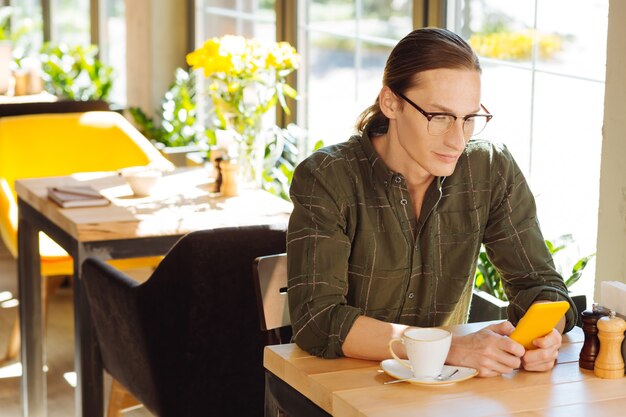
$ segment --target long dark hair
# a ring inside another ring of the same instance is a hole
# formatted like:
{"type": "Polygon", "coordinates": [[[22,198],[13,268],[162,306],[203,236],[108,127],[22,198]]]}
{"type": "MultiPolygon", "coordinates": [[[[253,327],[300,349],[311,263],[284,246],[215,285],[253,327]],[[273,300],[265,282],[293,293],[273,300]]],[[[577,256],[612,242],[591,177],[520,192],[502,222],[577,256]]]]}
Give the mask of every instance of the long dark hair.
{"type": "MultiPolygon", "coordinates": [[[[480,64],[478,58],[470,46],[458,35],[445,29],[435,28],[422,28],[414,31],[405,36],[392,50],[386,62],[383,77],[383,86],[387,86],[394,92],[403,93],[419,84],[419,73],[429,70],[445,68],[450,69],[465,69],[481,71],[480,64]]],[[[377,97],[375,103],[362,112],[357,121],[356,128],[360,134],[366,132],[371,135],[378,135],[386,133],[389,125],[389,120],[381,111],[377,97]]]]}

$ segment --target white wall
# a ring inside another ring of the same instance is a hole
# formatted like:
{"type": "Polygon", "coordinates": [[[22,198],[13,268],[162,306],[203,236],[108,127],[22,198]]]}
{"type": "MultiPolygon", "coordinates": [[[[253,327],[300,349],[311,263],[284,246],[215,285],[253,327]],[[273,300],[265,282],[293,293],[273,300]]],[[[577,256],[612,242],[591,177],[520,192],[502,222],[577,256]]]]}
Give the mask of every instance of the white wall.
{"type": "MultiPolygon", "coordinates": [[[[626,37],[626,2],[622,0],[610,0],[609,7],[605,104],[601,166],[596,272],[595,300],[600,300],[600,282],[608,280],[612,280],[626,282],[626,49],[623,44],[626,37]]],[[[585,112],[584,103],[581,103],[581,115],[585,112]]],[[[581,190],[581,199],[586,194],[581,190]]],[[[575,117],[568,122],[575,122],[575,117]]]]}
{"type": "Polygon", "coordinates": [[[187,2],[180,0],[126,0],[125,7],[127,30],[127,101],[128,107],[138,106],[150,115],[159,108],[163,95],[174,80],[174,75],[176,67],[185,67],[185,56],[187,44],[187,2]]]}

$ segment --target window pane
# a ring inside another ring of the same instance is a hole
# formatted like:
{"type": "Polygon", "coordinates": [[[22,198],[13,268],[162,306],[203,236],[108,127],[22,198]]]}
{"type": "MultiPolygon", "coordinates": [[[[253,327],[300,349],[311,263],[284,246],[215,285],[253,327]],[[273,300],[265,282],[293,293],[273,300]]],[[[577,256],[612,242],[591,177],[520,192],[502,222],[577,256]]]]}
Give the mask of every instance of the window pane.
{"type": "Polygon", "coordinates": [[[525,173],[530,172],[530,154],[529,141],[531,130],[532,84],[532,72],[522,68],[516,68],[487,62],[482,64],[483,69],[482,86],[482,103],[494,116],[485,129],[478,137],[495,142],[505,143],[515,158],[518,164],[525,173]],[[504,84],[508,88],[501,88],[504,84]]]}
{"type": "Polygon", "coordinates": [[[537,64],[538,69],[604,81],[605,77],[606,47],[608,16],[608,0],[552,0],[539,2],[537,10],[537,27],[539,33],[552,33],[554,37],[554,47],[558,49],[550,59],[540,59],[537,64]],[[593,26],[588,23],[582,24],[580,22],[593,22],[593,26]]]}
{"type": "Polygon", "coordinates": [[[519,0],[512,2],[505,2],[489,0],[465,0],[452,2],[456,5],[453,9],[455,17],[455,31],[469,41],[477,52],[484,58],[495,59],[515,62],[525,66],[529,65],[532,54],[532,47],[534,20],[534,8],[535,0],[519,0]]]}
{"type": "Polygon", "coordinates": [[[405,36],[412,28],[412,12],[411,1],[377,0],[362,0],[361,19],[359,23],[361,31],[364,35],[398,40],[405,36]]]}
{"type": "Polygon", "coordinates": [[[245,1],[219,0],[202,0],[197,2],[196,19],[197,17],[196,46],[200,46],[205,40],[214,37],[218,37],[228,34],[235,34],[250,38],[254,37],[262,41],[271,42],[275,41],[276,30],[274,5],[276,0],[249,0],[245,1]]]}
{"type": "MultiPolygon", "coordinates": [[[[361,46],[361,57],[360,64],[357,68],[356,77],[354,82],[355,86],[355,94],[356,100],[354,104],[354,111],[358,114],[374,103],[382,86],[382,81],[383,71],[387,58],[392,50],[392,46],[363,42],[361,46]]],[[[349,126],[351,121],[347,120],[349,126]]]]}
{"type": "Polygon", "coordinates": [[[532,156],[532,178],[533,190],[537,196],[540,218],[546,236],[557,236],[569,233],[575,233],[574,238],[581,242],[587,252],[593,252],[596,238],[601,145],[602,135],[603,107],[599,105],[585,105],[581,108],[581,103],[603,103],[605,84],[555,75],[537,73],[535,83],[535,109],[532,156]],[[557,106],[553,97],[571,97],[571,91],[576,91],[576,97],[585,98],[580,101],[576,99],[558,100],[557,106]]]}
{"type": "Polygon", "coordinates": [[[65,43],[69,45],[90,45],[89,0],[51,0],[51,12],[52,16],[51,29],[51,38],[54,43],[65,43]]]}
{"type": "Polygon", "coordinates": [[[102,60],[108,65],[112,66],[115,73],[115,77],[112,90],[109,99],[111,102],[122,105],[126,105],[126,27],[124,7],[124,0],[100,0],[101,15],[100,54],[102,60]]]}
{"type": "Polygon", "coordinates": [[[311,140],[316,141],[321,139],[326,143],[347,140],[352,131],[352,127],[356,112],[354,105],[354,99],[356,95],[356,88],[354,68],[354,41],[318,33],[311,33],[309,39],[309,46],[307,52],[308,62],[306,62],[306,81],[300,89],[302,97],[306,102],[304,108],[306,120],[313,121],[307,125],[311,140]]]}
{"type": "Polygon", "coordinates": [[[311,141],[323,140],[327,144],[345,141],[354,133],[354,125],[359,114],[374,102],[380,89],[384,66],[388,55],[398,40],[411,31],[412,2],[406,1],[343,0],[339,1],[316,0],[310,1],[300,0],[299,7],[298,51],[303,55],[303,64],[298,73],[300,100],[298,115],[298,123],[309,131],[311,141]]]}
{"type": "Polygon", "coordinates": [[[42,28],[42,14],[40,0],[14,0],[11,2],[12,12],[12,31],[20,33],[15,45],[14,46],[14,52],[18,57],[33,56],[37,55],[43,41],[42,28]]]}

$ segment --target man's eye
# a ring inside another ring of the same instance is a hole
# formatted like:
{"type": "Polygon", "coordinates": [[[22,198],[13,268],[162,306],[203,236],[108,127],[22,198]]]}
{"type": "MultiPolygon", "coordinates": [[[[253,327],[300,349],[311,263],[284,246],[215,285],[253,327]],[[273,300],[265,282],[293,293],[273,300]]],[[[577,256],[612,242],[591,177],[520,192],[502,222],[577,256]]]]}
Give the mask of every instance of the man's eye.
{"type": "Polygon", "coordinates": [[[450,116],[446,115],[434,115],[432,119],[431,120],[435,122],[442,123],[448,123],[450,120],[450,116]]]}

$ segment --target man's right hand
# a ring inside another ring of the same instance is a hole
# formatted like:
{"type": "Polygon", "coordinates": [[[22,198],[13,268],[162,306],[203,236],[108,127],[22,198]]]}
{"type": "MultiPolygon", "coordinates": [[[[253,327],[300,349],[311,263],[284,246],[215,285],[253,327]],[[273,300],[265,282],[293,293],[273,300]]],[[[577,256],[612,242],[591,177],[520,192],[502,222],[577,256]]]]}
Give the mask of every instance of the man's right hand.
{"type": "Polygon", "coordinates": [[[452,343],[446,362],[447,364],[475,368],[481,377],[490,377],[512,372],[521,366],[521,359],[525,352],[524,346],[507,337],[515,328],[510,322],[506,321],[501,323],[493,324],[473,333],[463,336],[453,336],[452,343]]]}

